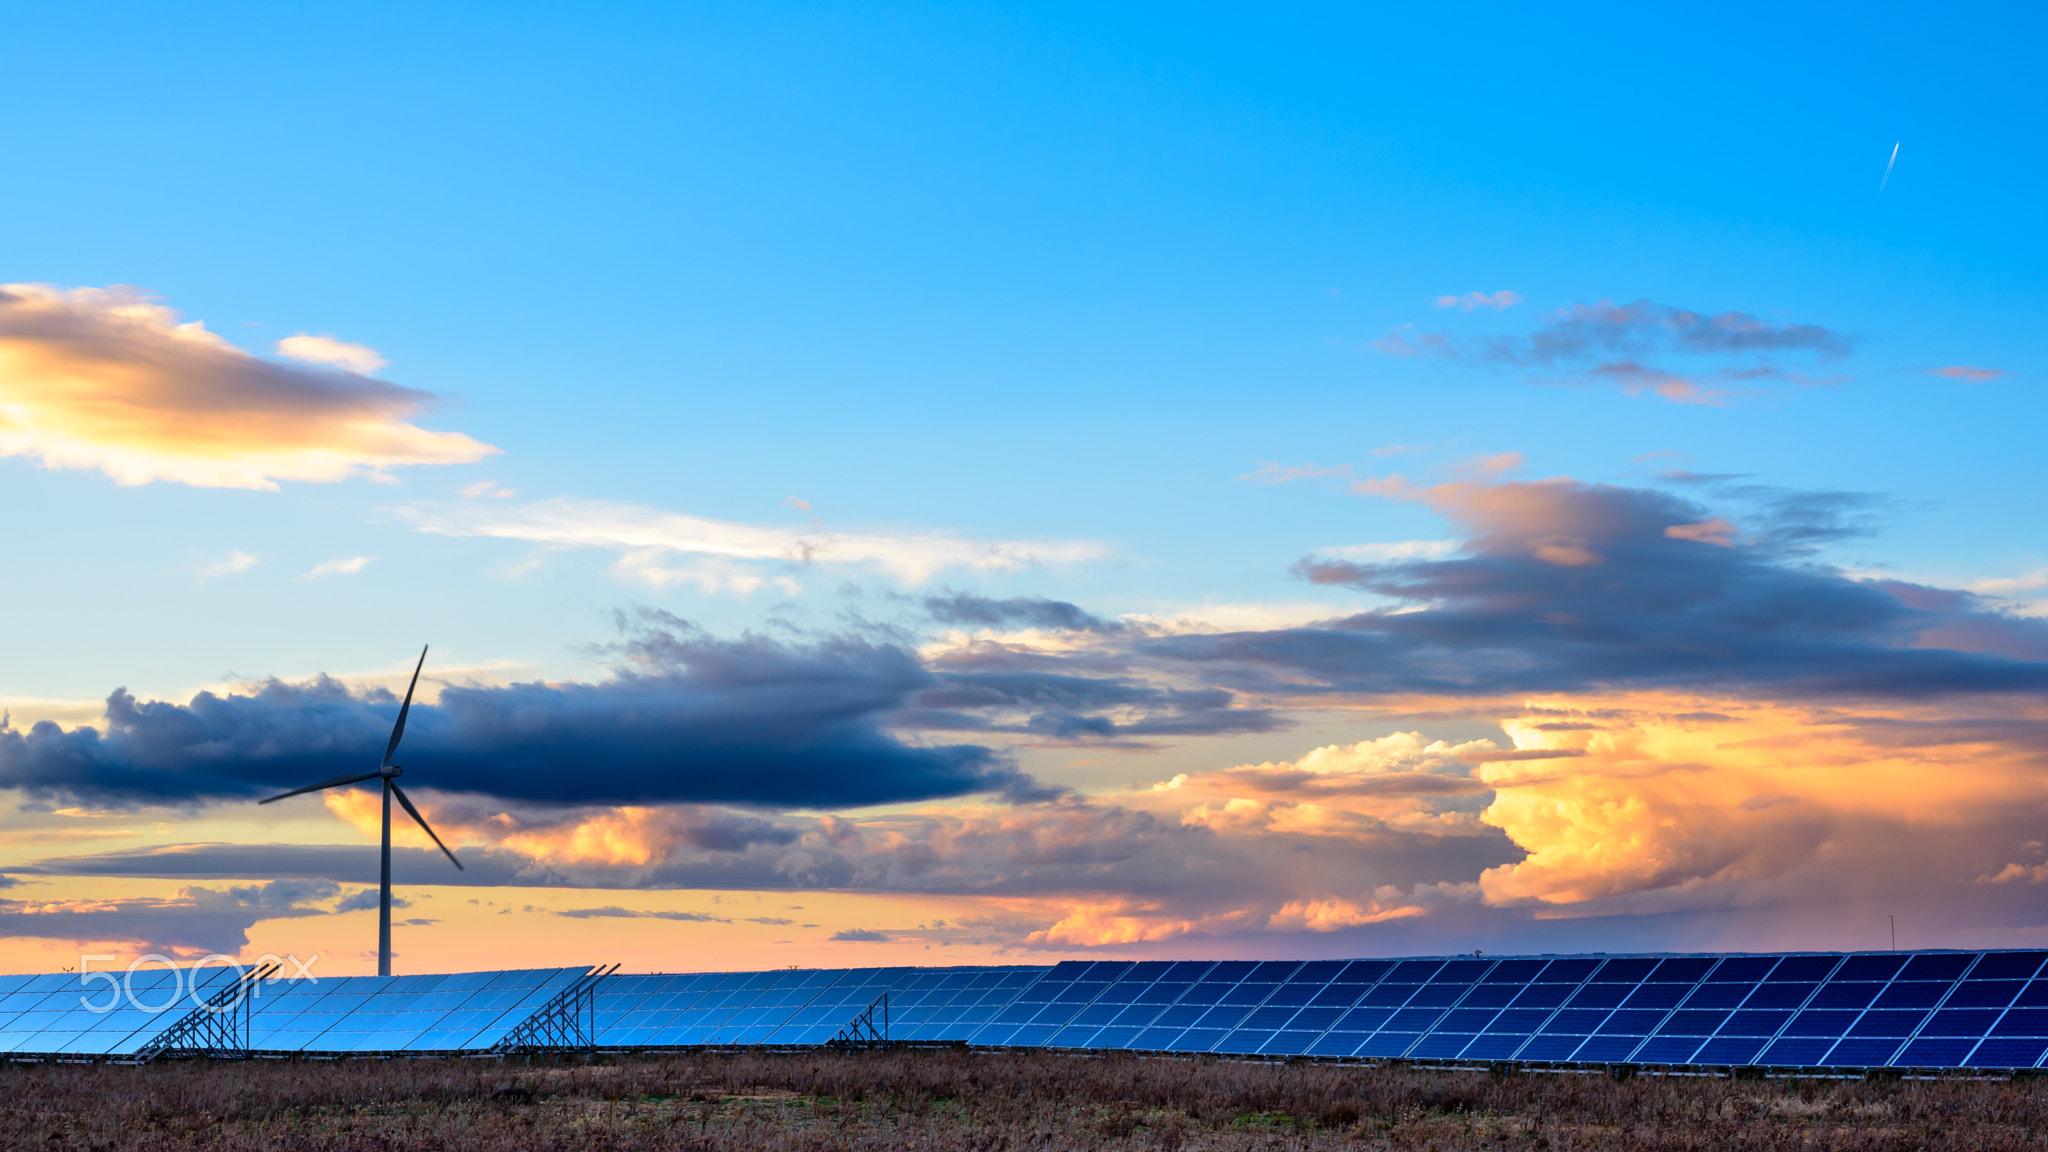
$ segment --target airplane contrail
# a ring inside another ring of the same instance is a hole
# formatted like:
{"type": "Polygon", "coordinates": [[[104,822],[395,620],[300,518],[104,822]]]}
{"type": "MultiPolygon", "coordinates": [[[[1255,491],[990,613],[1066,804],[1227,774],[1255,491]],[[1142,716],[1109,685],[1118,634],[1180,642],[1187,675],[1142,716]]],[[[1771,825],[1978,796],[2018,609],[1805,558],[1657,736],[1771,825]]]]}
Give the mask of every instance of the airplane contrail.
{"type": "Polygon", "coordinates": [[[1880,193],[1884,190],[1897,159],[1900,143],[1896,142],[1880,183],[1880,193]]]}

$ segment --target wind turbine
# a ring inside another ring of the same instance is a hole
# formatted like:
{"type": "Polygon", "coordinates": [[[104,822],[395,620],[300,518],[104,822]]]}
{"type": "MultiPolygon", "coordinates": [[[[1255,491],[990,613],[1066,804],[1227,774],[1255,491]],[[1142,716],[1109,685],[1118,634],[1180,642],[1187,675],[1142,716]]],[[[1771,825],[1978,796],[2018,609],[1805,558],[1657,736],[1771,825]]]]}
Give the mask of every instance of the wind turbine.
{"type": "Polygon", "coordinates": [[[371,772],[339,776],[267,798],[258,803],[267,804],[301,794],[358,783],[372,779],[381,779],[383,793],[378,975],[391,976],[391,799],[395,794],[404,809],[460,871],[464,866],[441,841],[397,783],[396,779],[404,770],[391,762],[402,737],[413,694],[427,650],[424,646],[379,768],[371,772]]]}

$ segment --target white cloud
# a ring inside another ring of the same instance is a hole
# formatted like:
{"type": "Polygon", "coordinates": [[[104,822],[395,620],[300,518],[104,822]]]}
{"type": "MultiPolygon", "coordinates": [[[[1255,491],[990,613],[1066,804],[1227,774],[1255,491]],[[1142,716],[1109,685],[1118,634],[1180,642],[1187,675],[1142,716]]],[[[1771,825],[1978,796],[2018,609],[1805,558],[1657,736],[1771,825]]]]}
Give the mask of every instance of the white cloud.
{"type": "Polygon", "coordinates": [[[389,363],[374,350],[364,345],[340,340],[330,335],[311,335],[302,333],[279,340],[276,345],[277,351],[290,358],[342,369],[354,373],[367,375],[389,363]]]}
{"type": "Polygon", "coordinates": [[[224,558],[217,560],[203,560],[193,566],[192,571],[202,582],[220,577],[244,573],[261,564],[261,559],[253,554],[234,549],[224,558]]]}
{"type": "Polygon", "coordinates": [[[773,578],[753,569],[758,564],[865,566],[879,568],[908,583],[923,583],[942,570],[959,569],[1006,571],[1030,566],[1076,564],[1108,556],[1108,549],[1091,541],[983,541],[941,532],[849,532],[725,521],[624,503],[557,497],[514,507],[470,503],[403,506],[392,511],[420,531],[450,536],[517,540],[555,548],[593,548],[619,554],[614,571],[620,578],[662,587],[683,583],[746,592],[773,578]]]}
{"type": "Polygon", "coordinates": [[[332,559],[319,563],[298,578],[302,580],[315,580],[338,575],[353,575],[361,573],[367,565],[375,560],[377,556],[357,556],[332,559]]]}
{"type": "Polygon", "coordinates": [[[2048,590],[2048,568],[2034,570],[2017,577],[1980,579],[1970,584],[1970,590],[1986,595],[2006,597],[2028,592],[2048,590]]]}
{"type": "Polygon", "coordinates": [[[1132,624],[1170,634],[1272,630],[1300,627],[1347,614],[1355,609],[1318,601],[1270,601],[1218,602],[1162,607],[1149,611],[1122,614],[1119,619],[1132,624]]]}
{"type": "Polygon", "coordinates": [[[1397,561],[1438,559],[1453,553],[1459,545],[1454,540],[1411,540],[1409,541],[1366,543],[1326,547],[1314,550],[1318,556],[1347,560],[1362,563],[1383,563],[1397,561]]]}
{"type": "Polygon", "coordinates": [[[2048,616],[2048,568],[2040,568],[2016,577],[1980,579],[1966,584],[1970,590],[1984,596],[2004,601],[2009,610],[2028,616],[2048,616]]]}

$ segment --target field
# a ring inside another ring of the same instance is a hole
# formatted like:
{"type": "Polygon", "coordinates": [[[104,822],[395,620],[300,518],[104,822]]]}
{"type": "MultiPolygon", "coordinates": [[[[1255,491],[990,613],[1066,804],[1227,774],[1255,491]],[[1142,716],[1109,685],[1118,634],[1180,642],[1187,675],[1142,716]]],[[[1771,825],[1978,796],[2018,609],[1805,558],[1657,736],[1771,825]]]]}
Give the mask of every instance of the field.
{"type": "Polygon", "coordinates": [[[501,1064],[490,1061],[167,1063],[144,1067],[18,1064],[0,1070],[0,1148],[120,1150],[551,1150],[622,1149],[753,1150],[900,1149],[988,1152],[1005,1149],[1546,1149],[1995,1149],[2048,1147],[2048,1081],[1739,1081],[1690,1078],[1518,1075],[1174,1059],[898,1051],[845,1054],[714,1054],[590,1064],[501,1064]]]}

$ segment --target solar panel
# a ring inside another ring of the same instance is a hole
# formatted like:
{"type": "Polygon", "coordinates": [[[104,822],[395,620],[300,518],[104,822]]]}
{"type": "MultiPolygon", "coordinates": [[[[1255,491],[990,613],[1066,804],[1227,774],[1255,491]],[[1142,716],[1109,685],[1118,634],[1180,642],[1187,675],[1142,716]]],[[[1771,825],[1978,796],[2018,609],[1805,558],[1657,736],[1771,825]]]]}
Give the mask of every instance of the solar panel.
{"type": "Polygon", "coordinates": [[[414,1053],[488,1050],[587,970],[581,967],[425,976],[266,980],[250,1001],[249,1042],[252,1051],[281,1054],[414,1053]]]}
{"type": "Polygon", "coordinates": [[[0,1053],[17,1058],[89,1058],[127,1055],[137,1050],[161,1030],[190,1012],[224,980],[233,979],[232,970],[212,967],[196,970],[143,969],[129,972],[0,977],[0,1048],[0,1053]],[[115,977],[118,987],[108,987],[107,976],[115,977]]]}

